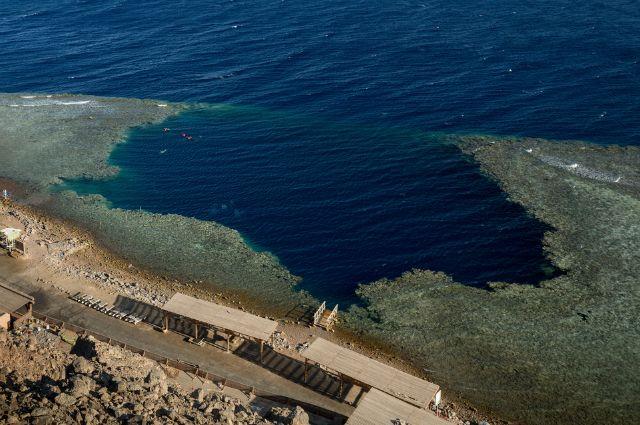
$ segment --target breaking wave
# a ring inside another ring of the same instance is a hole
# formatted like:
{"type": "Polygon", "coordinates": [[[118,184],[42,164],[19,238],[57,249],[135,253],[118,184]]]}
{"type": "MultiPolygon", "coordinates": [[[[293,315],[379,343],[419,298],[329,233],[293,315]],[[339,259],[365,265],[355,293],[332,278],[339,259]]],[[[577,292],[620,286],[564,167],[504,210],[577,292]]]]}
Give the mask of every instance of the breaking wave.
{"type": "MultiPolygon", "coordinates": [[[[576,162],[570,162],[554,156],[540,154],[534,156],[543,162],[554,167],[563,169],[579,176],[590,179],[600,181],[611,183],[621,183],[623,179],[623,176],[587,167],[576,162]]],[[[532,149],[526,149],[527,153],[533,154],[532,149]]]]}

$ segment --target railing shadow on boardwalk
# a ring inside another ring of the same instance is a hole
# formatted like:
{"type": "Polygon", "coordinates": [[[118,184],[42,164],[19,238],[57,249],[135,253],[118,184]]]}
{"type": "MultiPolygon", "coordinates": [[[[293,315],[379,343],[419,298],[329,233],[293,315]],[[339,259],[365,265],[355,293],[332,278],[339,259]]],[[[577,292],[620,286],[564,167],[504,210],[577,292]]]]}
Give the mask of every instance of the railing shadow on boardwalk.
{"type": "MultiPolygon", "coordinates": [[[[158,330],[162,330],[164,314],[161,308],[123,295],[118,295],[113,305],[119,310],[134,315],[143,319],[143,322],[152,326],[158,330]]],[[[189,336],[194,334],[194,326],[189,320],[182,320],[176,317],[171,317],[169,321],[169,329],[177,333],[189,336]]]]}
{"type": "MultiPolygon", "coordinates": [[[[100,341],[133,352],[156,362],[182,371],[207,380],[217,385],[222,389],[227,386],[247,393],[251,393],[258,397],[291,407],[300,406],[312,414],[329,419],[335,424],[344,424],[347,418],[341,414],[310,403],[271,393],[242,383],[236,382],[202,369],[198,366],[181,361],[177,359],[173,359],[134,346],[85,328],[52,318],[34,311],[33,317],[49,325],[53,325],[54,329],[47,327],[50,332],[58,332],[64,329],[72,331],[79,335],[91,336],[100,341]]],[[[152,308],[158,309],[148,304],[142,303],[152,308]]]]}
{"type": "Polygon", "coordinates": [[[158,327],[162,325],[163,314],[160,308],[119,294],[113,304],[120,311],[143,318],[144,322],[158,327]]]}
{"type": "MultiPolygon", "coordinates": [[[[354,404],[363,396],[364,390],[346,381],[343,384],[341,393],[339,379],[323,370],[318,366],[309,364],[306,384],[304,378],[305,363],[274,350],[265,343],[263,361],[260,361],[260,345],[250,340],[242,340],[232,351],[236,355],[263,367],[289,380],[305,386],[317,392],[346,403],[354,404]]],[[[114,303],[117,308],[140,317],[144,317],[144,322],[151,325],[157,329],[162,329],[163,323],[163,313],[160,308],[119,294],[114,303]]],[[[219,349],[226,350],[226,340],[224,332],[210,329],[206,332],[201,329],[200,335],[208,343],[219,349]]],[[[172,317],[169,322],[169,330],[187,336],[194,336],[194,327],[190,321],[172,317]]],[[[313,320],[314,307],[301,305],[290,313],[300,318],[309,317],[313,320]]]]}
{"type": "Polygon", "coordinates": [[[297,304],[286,313],[284,317],[289,320],[310,326],[313,324],[313,317],[317,307],[305,304],[297,304]]]}
{"type": "Polygon", "coordinates": [[[304,375],[305,367],[304,362],[300,361],[274,350],[270,347],[265,345],[264,349],[263,362],[260,361],[260,357],[259,346],[249,341],[243,341],[238,348],[234,349],[234,354],[253,362],[289,380],[308,387],[316,392],[324,394],[337,400],[351,404],[357,403],[364,393],[363,389],[346,381],[343,384],[342,393],[340,389],[340,380],[317,366],[309,364],[307,370],[307,379],[305,383],[304,375]]]}

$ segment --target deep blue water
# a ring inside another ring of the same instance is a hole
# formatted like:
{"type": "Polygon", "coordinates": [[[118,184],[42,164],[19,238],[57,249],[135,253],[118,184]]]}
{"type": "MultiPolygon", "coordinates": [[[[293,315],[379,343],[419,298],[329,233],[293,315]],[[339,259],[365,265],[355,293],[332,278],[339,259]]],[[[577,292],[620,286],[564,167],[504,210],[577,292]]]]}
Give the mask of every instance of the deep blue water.
{"type": "Polygon", "coordinates": [[[189,113],[162,125],[134,131],[129,144],[120,146],[110,160],[124,170],[116,180],[99,184],[77,184],[79,189],[103,193],[117,206],[178,213],[218,221],[239,230],[256,247],[274,252],[289,269],[305,278],[304,286],[321,295],[350,296],[355,284],[419,267],[445,271],[474,286],[489,280],[535,282],[544,276],[545,263],[540,243],[544,228],[514,205],[451,146],[443,145],[432,132],[475,132],[629,144],[640,144],[640,8],[637,1],[469,1],[462,2],[345,0],[249,1],[67,1],[1,2],[0,7],[0,91],[74,92],[112,96],[144,97],[233,105],[189,113]],[[181,139],[180,131],[195,136],[191,143],[181,139]]]}

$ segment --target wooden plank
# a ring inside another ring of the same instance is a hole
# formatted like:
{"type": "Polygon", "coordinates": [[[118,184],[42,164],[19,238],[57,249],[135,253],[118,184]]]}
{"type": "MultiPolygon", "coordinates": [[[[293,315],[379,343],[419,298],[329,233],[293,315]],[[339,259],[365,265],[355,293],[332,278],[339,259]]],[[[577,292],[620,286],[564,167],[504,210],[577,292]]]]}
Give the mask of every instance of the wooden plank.
{"type": "Polygon", "coordinates": [[[311,343],[309,347],[301,353],[304,358],[327,367],[332,370],[373,388],[377,389],[419,407],[424,408],[431,402],[439,390],[439,386],[404,372],[321,338],[316,338],[311,343]]]}
{"type": "Polygon", "coordinates": [[[176,293],[162,308],[167,312],[187,318],[241,335],[257,339],[263,341],[267,341],[276,330],[278,323],[274,321],[253,315],[243,311],[202,300],[180,293],[176,293]]]}
{"type": "Polygon", "coordinates": [[[404,421],[410,425],[451,425],[451,423],[437,416],[431,411],[425,410],[404,402],[373,387],[364,397],[346,423],[348,425],[392,425],[399,420],[404,421]]]}
{"type": "Polygon", "coordinates": [[[34,298],[10,286],[0,282],[0,311],[2,312],[11,314],[18,310],[29,303],[34,303],[34,298]]]}

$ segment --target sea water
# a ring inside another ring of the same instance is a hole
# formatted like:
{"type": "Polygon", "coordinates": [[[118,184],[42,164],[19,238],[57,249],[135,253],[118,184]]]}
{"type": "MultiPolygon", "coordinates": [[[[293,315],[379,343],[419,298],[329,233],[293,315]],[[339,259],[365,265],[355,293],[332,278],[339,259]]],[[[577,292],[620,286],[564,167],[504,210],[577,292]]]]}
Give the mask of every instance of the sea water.
{"type": "Polygon", "coordinates": [[[414,267],[445,271],[466,284],[479,285],[496,280],[535,283],[550,273],[540,242],[545,228],[512,203],[441,135],[445,133],[481,133],[589,140],[601,143],[639,144],[640,140],[639,28],[640,10],[634,1],[593,2],[545,1],[535,3],[412,1],[250,1],[112,2],[42,1],[35,3],[4,2],[0,7],[1,91],[75,92],[111,96],[148,97],[187,102],[205,102],[203,106],[160,125],[132,130],[128,144],[120,145],[109,161],[121,168],[121,175],[107,182],[73,182],[77,191],[103,193],[114,206],[186,215],[219,222],[239,230],[254,249],[270,251],[303,280],[302,286],[318,296],[349,299],[358,283],[397,275],[414,267]]]}

